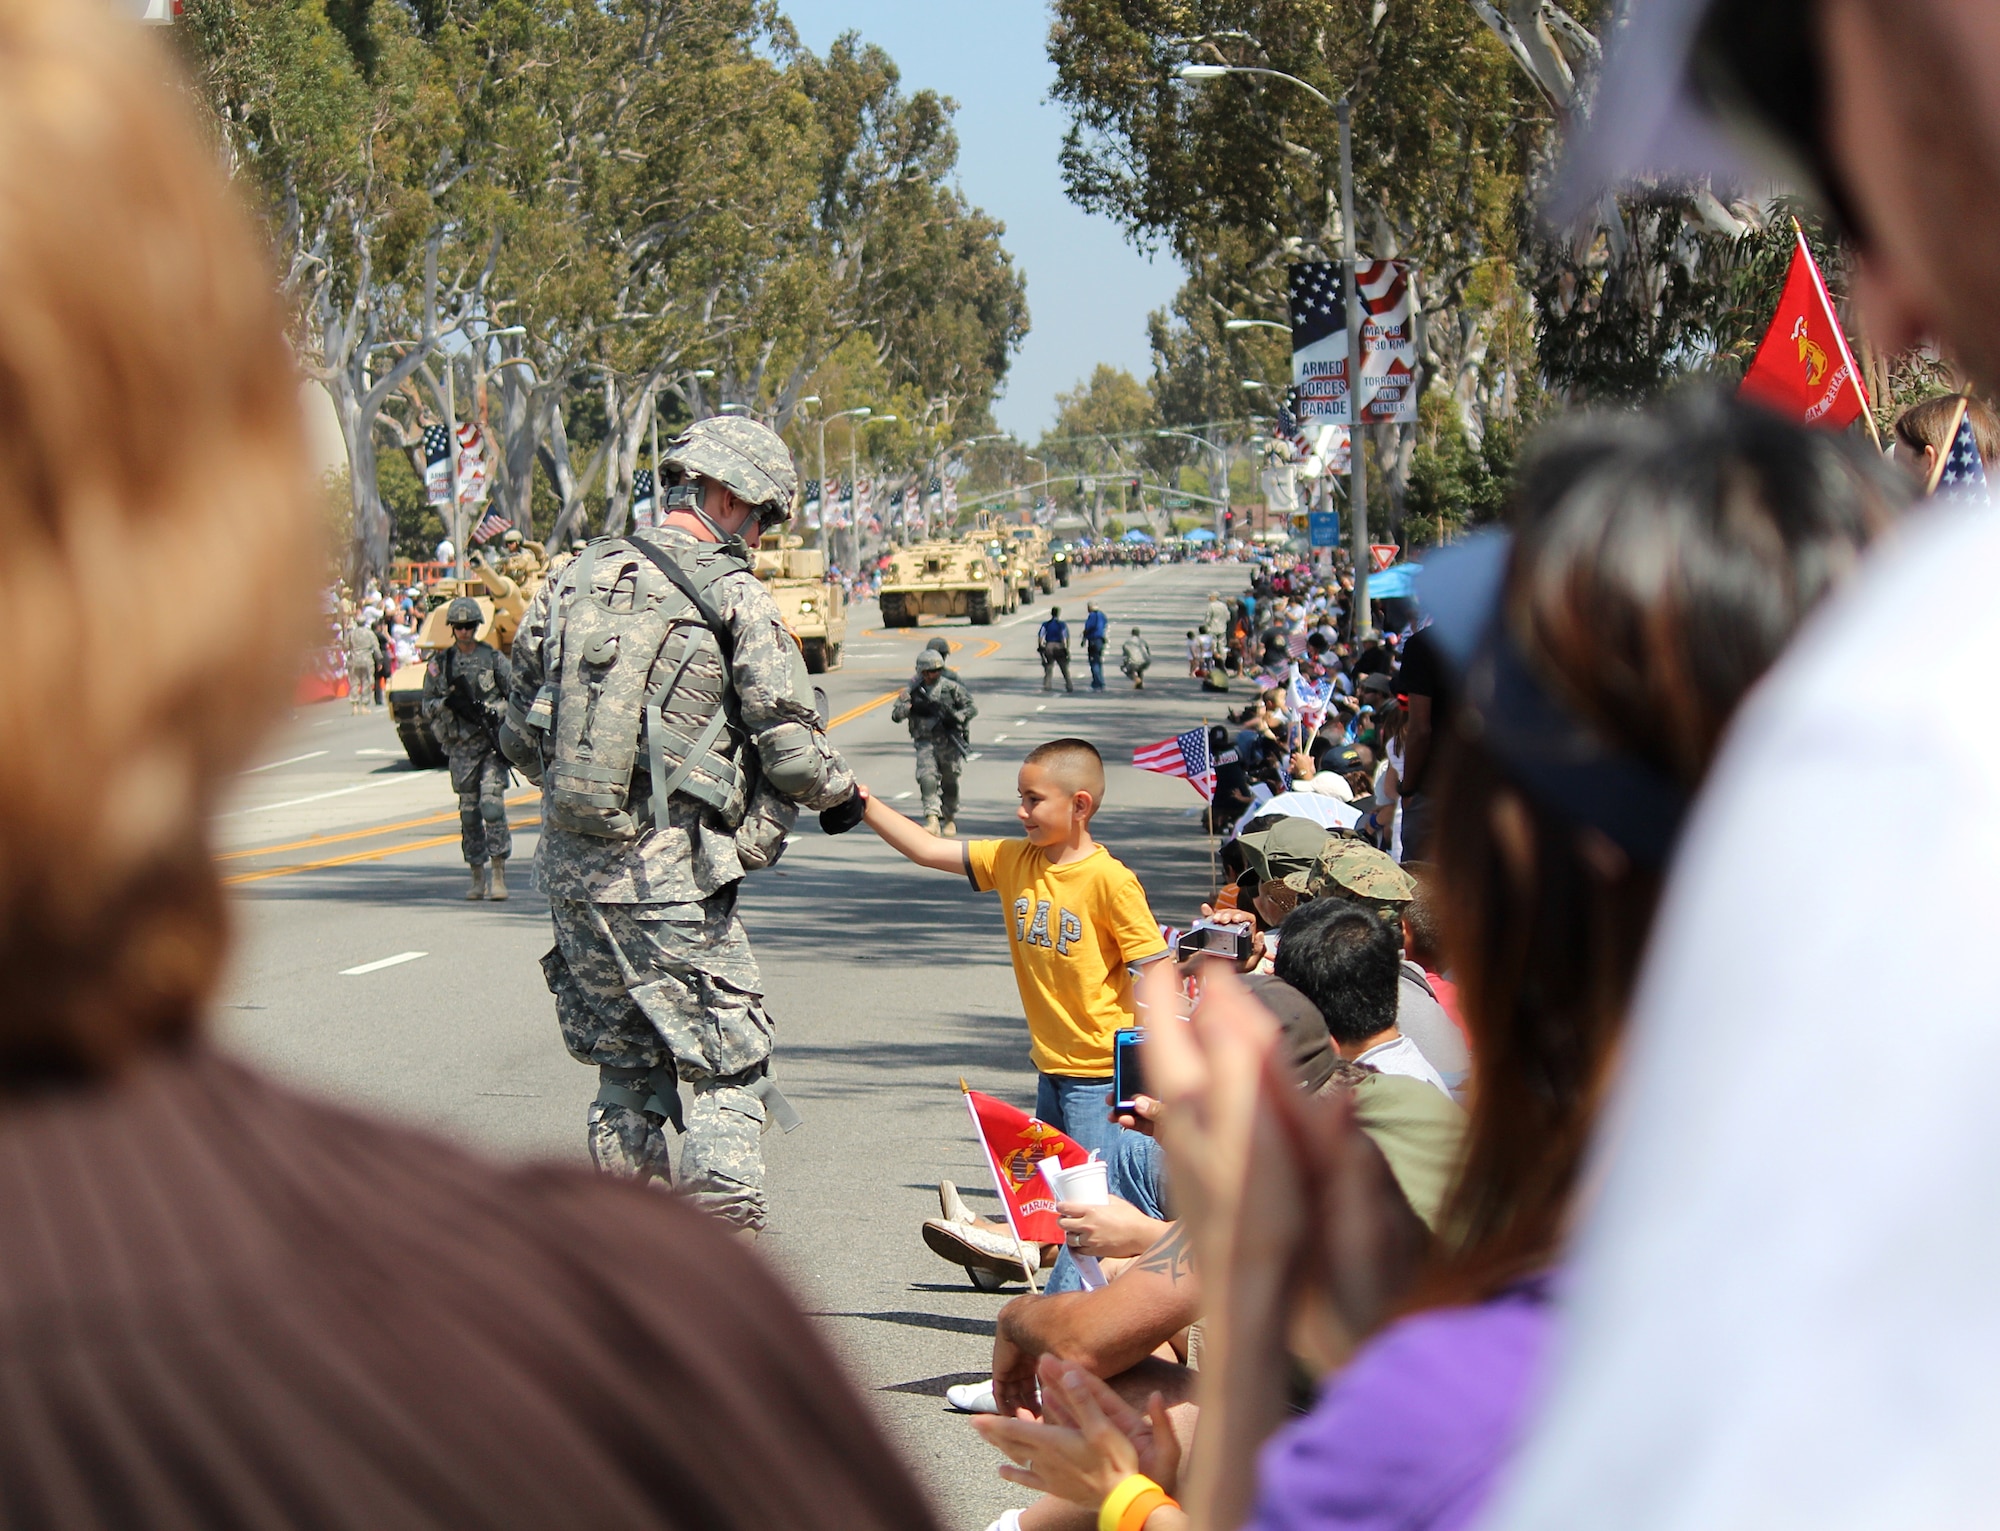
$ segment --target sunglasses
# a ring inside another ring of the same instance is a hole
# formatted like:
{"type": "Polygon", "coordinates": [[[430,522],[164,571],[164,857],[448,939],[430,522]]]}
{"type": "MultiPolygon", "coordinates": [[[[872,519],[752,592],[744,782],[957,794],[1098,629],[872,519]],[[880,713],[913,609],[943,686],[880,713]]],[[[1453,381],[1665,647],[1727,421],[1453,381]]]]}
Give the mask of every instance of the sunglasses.
{"type": "Polygon", "coordinates": [[[1859,243],[1864,231],[1835,160],[1827,133],[1829,102],[1819,43],[1820,0],[1712,0],[1698,31],[1690,61],[1690,79],[1698,96],[1724,125],[1779,162],[1787,173],[1814,189],[1845,233],[1859,243]]]}

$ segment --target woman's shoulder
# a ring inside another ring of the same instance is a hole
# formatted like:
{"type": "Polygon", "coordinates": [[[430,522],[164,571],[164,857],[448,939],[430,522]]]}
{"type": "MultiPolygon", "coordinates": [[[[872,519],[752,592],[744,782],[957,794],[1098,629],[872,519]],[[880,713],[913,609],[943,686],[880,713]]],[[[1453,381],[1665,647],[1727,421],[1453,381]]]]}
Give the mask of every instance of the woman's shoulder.
{"type": "Polygon", "coordinates": [[[1263,1501],[1271,1505],[1290,1503],[1296,1512],[1258,1520],[1259,1525],[1427,1526],[1458,1523],[1458,1511],[1477,1505],[1514,1440],[1537,1380],[1550,1324],[1545,1283],[1527,1283],[1477,1305],[1419,1312],[1385,1329],[1324,1387],[1312,1411],[1275,1437],[1265,1456],[1263,1501]],[[1324,1513],[1333,1505],[1341,1511],[1329,1521],[1324,1513]]]}

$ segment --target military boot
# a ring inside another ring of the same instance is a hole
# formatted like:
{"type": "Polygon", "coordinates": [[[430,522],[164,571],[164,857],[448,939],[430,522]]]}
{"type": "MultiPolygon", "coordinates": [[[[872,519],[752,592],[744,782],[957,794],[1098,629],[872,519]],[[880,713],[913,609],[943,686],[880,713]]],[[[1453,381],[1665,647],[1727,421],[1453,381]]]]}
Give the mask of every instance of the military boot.
{"type": "Polygon", "coordinates": [[[941,828],[939,815],[933,813],[925,815],[924,826],[925,830],[934,835],[938,834],[941,828]]]}
{"type": "Polygon", "coordinates": [[[506,901],[509,895],[505,880],[504,871],[507,857],[496,857],[489,863],[491,874],[490,886],[486,896],[493,901],[506,901]]]}
{"type": "Polygon", "coordinates": [[[490,885],[490,863],[470,864],[470,886],[464,898],[468,901],[476,901],[488,898],[490,885]]]}
{"type": "Polygon", "coordinates": [[[940,833],[945,837],[955,837],[957,833],[956,829],[955,820],[945,819],[941,825],[940,833]]]}

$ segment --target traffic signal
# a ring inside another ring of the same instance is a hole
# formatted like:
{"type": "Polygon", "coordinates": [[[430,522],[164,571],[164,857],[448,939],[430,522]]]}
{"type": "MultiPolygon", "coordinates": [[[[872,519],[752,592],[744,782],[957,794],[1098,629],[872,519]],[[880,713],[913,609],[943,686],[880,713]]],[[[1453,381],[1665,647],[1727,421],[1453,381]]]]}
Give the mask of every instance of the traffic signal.
{"type": "Polygon", "coordinates": [[[1225,509],[1224,514],[1224,525],[1226,534],[1233,529],[1235,514],[1234,509],[1225,509]]]}

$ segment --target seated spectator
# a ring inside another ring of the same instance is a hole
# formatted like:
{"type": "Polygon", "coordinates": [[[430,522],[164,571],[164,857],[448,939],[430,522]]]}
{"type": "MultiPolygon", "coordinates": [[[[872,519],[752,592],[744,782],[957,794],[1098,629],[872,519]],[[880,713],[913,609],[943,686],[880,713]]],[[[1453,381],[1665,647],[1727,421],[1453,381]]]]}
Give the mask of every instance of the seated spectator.
{"type": "Polygon", "coordinates": [[[1441,1093],[1450,1094],[1444,1080],[1396,1024],[1401,972],[1400,927],[1394,930],[1365,907],[1335,898],[1301,904],[1284,922],[1273,975],[1299,991],[1320,1011],[1339,1057],[1382,1073],[1404,1075],[1432,1085],[1441,1093]]]}
{"type": "MultiPolygon", "coordinates": [[[[1282,1366],[1302,1323],[1364,1334],[1383,1273],[1341,1251],[1367,1245],[1374,1214],[1340,1189],[1353,1132],[1275,1082],[1279,1032],[1227,972],[1210,973],[1193,1026],[1155,1028],[1146,1055],[1175,1186],[1201,1262],[1228,1306],[1210,1319],[1230,1341],[1203,1349],[1203,1426],[1182,1509],[1163,1505],[1145,1518],[1145,1531],[1187,1527],[1467,1526],[1484,1506],[1541,1372],[1555,1273],[1594,1116],[1616,1061],[1627,1003],[1685,805],[1700,786],[1732,714],[1802,621],[1904,503],[1908,490],[1846,441],[1700,396],[1641,417],[1585,420],[1554,434],[1527,463],[1515,506],[1515,545],[1467,546],[1455,625],[1465,690],[1448,738],[1436,847],[1443,930],[1476,1048],[1469,1156],[1443,1222],[1448,1235],[1398,1320],[1325,1384],[1309,1417],[1286,1424],[1282,1366]]],[[[996,1420],[992,1434],[1013,1456],[1036,1462],[1036,1486],[1088,1505],[1131,1470],[1132,1446],[1088,1445],[1076,1430],[996,1420]]],[[[1149,986],[1146,1003],[1170,1005],[1172,988],[1149,986]]]]}
{"type": "Polygon", "coordinates": [[[1466,1030],[1459,1007],[1456,984],[1445,974],[1433,869],[1406,861],[1403,869],[1415,880],[1415,896],[1403,907],[1404,976],[1422,984],[1463,1036],[1466,1030]]]}
{"type": "Polygon", "coordinates": [[[0,607],[11,625],[0,707],[10,727],[0,793],[0,1216],[0,1484],[10,1525],[78,1527],[371,1527],[930,1528],[932,1515],[817,1331],[751,1249],[684,1201],[565,1166],[507,1166],[276,1084],[213,1046],[207,1025],[229,958],[229,911],[211,845],[213,813],[284,712],[312,636],[322,513],[276,273],[182,96],[166,35],[99,4],[17,0],[0,8],[0,379],[0,607]]]}

